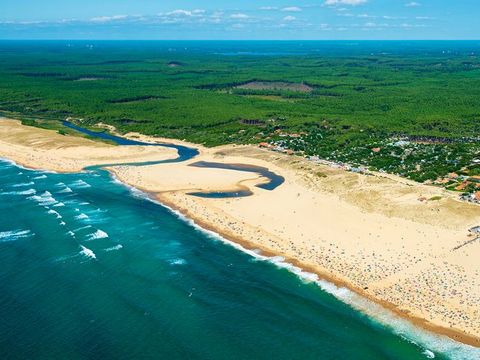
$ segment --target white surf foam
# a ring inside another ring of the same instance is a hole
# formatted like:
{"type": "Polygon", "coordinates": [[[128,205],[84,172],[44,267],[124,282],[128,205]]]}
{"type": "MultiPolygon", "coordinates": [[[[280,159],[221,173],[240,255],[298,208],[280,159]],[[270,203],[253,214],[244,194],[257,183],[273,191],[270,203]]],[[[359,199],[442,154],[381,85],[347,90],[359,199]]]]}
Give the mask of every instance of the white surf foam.
{"type": "Polygon", "coordinates": [[[61,219],[62,217],[57,211],[50,209],[46,212],[49,214],[52,214],[56,216],[57,219],[61,219]]]}
{"type": "Polygon", "coordinates": [[[80,253],[85,256],[94,259],[96,259],[96,256],[94,252],[90,249],[89,249],[82,245],[80,245],[81,249],[82,249],[80,253]]]}
{"type": "Polygon", "coordinates": [[[104,251],[109,252],[119,250],[123,248],[124,247],[120,244],[117,245],[109,248],[104,249],[104,251]]]}
{"type": "Polygon", "coordinates": [[[77,180],[70,184],[70,187],[79,188],[88,188],[92,186],[86,182],[85,181],[80,179],[81,180],[77,180]]]}
{"type": "Polygon", "coordinates": [[[47,178],[47,176],[45,175],[41,175],[37,176],[33,178],[34,180],[43,179],[47,178]]]}
{"type": "MultiPolygon", "coordinates": [[[[17,167],[17,168],[30,171],[35,170],[37,174],[49,174],[47,173],[53,174],[57,174],[57,172],[53,171],[45,170],[39,171],[35,169],[29,168],[17,163],[14,161],[9,159],[1,158],[0,159],[1,161],[8,164],[8,165],[17,167]]],[[[24,173],[22,172],[18,172],[18,175],[22,175],[24,173]]]]}
{"type": "Polygon", "coordinates": [[[35,235],[29,230],[13,230],[9,231],[6,231],[0,232],[0,242],[6,242],[15,241],[20,239],[29,237],[35,235]]]}
{"type": "Polygon", "coordinates": [[[89,240],[93,240],[98,239],[108,238],[110,236],[107,233],[99,229],[96,232],[88,235],[89,240]]]}
{"type": "Polygon", "coordinates": [[[89,218],[88,215],[87,215],[83,213],[80,214],[76,216],[75,215],[75,219],[87,219],[89,218]]]}
{"type": "Polygon", "coordinates": [[[36,190],[34,189],[27,189],[29,190],[19,191],[14,191],[6,192],[2,192],[1,195],[31,195],[36,194],[36,190]]]}
{"type": "Polygon", "coordinates": [[[25,187],[30,186],[36,184],[33,182],[27,182],[25,183],[21,183],[13,185],[11,186],[14,187],[25,187]]]}
{"type": "Polygon", "coordinates": [[[72,193],[73,191],[70,187],[66,186],[65,188],[57,192],[60,193],[72,193]]]}
{"type": "Polygon", "coordinates": [[[44,206],[48,206],[53,205],[57,203],[56,199],[52,197],[52,195],[49,191],[45,191],[45,192],[39,195],[35,195],[28,198],[38,203],[39,205],[44,206]]]}
{"type": "Polygon", "coordinates": [[[181,258],[176,258],[178,259],[173,259],[168,262],[172,265],[183,265],[187,264],[187,261],[186,260],[181,258]]]}

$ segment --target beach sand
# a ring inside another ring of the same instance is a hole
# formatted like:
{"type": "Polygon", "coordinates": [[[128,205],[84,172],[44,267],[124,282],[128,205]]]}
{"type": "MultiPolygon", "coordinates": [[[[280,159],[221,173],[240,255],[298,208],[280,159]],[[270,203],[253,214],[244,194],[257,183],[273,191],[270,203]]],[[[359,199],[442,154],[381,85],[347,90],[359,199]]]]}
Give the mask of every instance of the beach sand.
{"type": "Polygon", "coordinates": [[[54,131],[21,125],[21,121],[0,118],[0,157],[11,159],[24,166],[62,172],[77,172],[88,166],[112,163],[161,160],[175,158],[177,155],[175,150],[161,147],[137,146],[122,147],[91,140],[82,137],[64,136],[54,131]]]}
{"type": "MultiPolygon", "coordinates": [[[[376,302],[421,326],[471,345],[480,346],[480,263],[478,259],[480,240],[460,246],[473,238],[467,234],[469,228],[480,223],[480,206],[458,201],[455,196],[442,189],[416,183],[393,176],[366,176],[311,163],[304,159],[271,152],[251,146],[226,146],[208,149],[195,145],[200,151],[200,156],[186,162],[137,167],[119,166],[108,168],[123,182],[153,194],[163,203],[179,211],[199,224],[251,249],[258,249],[267,255],[283,256],[286,260],[338,285],[344,286],[376,302]],[[254,186],[266,180],[249,172],[191,167],[187,165],[197,161],[207,161],[265,166],[286,178],[286,182],[272,192],[254,186]],[[187,195],[192,191],[218,191],[233,190],[247,187],[255,194],[249,197],[221,199],[203,198],[187,195]],[[441,195],[440,201],[418,201],[420,197],[430,198],[441,195]]],[[[0,155],[33,167],[55,170],[48,159],[39,159],[45,156],[58,157],[63,151],[46,150],[43,142],[4,141],[2,128],[5,124],[0,122],[0,155]]],[[[98,154],[98,150],[86,152],[82,156],[95,164],[96,158],[89,157],[98,154]]],[[[61,135],[55,146],[62,146],[61,140],[70,139],[61,135]]],[[[37,133],[38,129],[27,127],[26,132],[37,133]]],[[[77,171],[71,165],[66,171],[77,171]]]]}

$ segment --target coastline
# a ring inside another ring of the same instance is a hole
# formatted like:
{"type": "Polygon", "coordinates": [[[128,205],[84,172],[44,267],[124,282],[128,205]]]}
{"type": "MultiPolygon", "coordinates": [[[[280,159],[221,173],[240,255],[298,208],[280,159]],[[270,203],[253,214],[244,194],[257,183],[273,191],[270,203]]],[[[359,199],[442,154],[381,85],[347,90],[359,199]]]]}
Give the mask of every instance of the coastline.
{"type": "Polygon", "coordinates": [[[305,272],[314,274],[318,276],[320,280],[324,280],[338,287],[345,288],[366,299],[380,306],[398,316],[409,321],[414,325],[422,329],[427,330],[435,334],[445,336],[458,342],[480,348],[480,338],[478,337],[469,335],[458,329],[451,329],[436,325],[422,318],[408,314],[408,313],[399,309],[396,305],[380,299],[376,298],[350,283],[340,279],[322,269],[306,264],[294,258],[285,257],[283,254],[276,253],[257,244],[251,242],[243,238],[235,236],[199,219],[192,213],[187,210],[180,207],[173,202],[169,201],[158,194],[150,193],[147,190],[137,189],[148,194],[162,205],[181,214],[186,218],[191,220],[201,228],[219,235],[229,241],[239,245],[245,250],[256,252],[260,250],[260,255],[270,258],[281,256],[284,260],[283,261],[296,267],[305,272]]]}
{"type": "MultiPolygon", "coordinates": [[[[207,232],[210,232],[226,240],[229,245],[233,246],[238,250],[245,252],[250,255],[255,254],[266,258],[267,261],[280,256],[284,264],[289,264],[301,270],[302,273],[318,275],[318,280],[328,282],[339,288],[346,288],[359,296],[388,311],[402,319],[409,321],[412,325],[430,332],[436,335],[445,336],[449,339],[478,348],[480,348],[480,338],[466,334],[462,331],[458,329],[451,329],[431,323],[425,319],[411,315],[400,309],[394,304],[382,300],[374,297],[357,287],[348,282],[342,280],[323,270],[304,263],[294,258],[285,257],[281,254],[276,253],[258,244],[253,243],[241,237],[235,236],[199,219],[192,213],[187,210],[183,209],[176,204],[164,198],[160,194],[136,187],[119,179],[115,175],[114,171],[108,170],[111,175],[120,183],[133,189],[140,191],[148,196],[151,200],[177,214],[182,216],[193,225],[207,232]]],[[[38,170],[59,173],[77,173],[77,171],[54,171],[19,163],[11,159],[3,158],[4,160],[13,162],[16,165],[31,170],[38,170]]],[[[374,320],[380,321],[375,315],[366,314],[374,320]]],[[[365,312],[365,308],[358,307],[358,311],[365,312]]],[[[393,326],[393,325],[381,322],[386,326],[393,326]]],[[[340,298],[341,302],[345,300],[340,298]]]]}
{"type": "MultiPolygon", "coordinates": [[[[281,256],[289,263],[299,268],[317,275],[321,278],[338,286],[347,288],[362,297],[388,310],[418,326],[437,334],[444,335],[459,342],[480,348],[480,338],[469,334],[459,329],[442,326],[418,316],[412,312],[408,312],[393,303],[374,296],[352,282],[347,281],[344,276],[335,276],[332,271],[317,265],[303,261],[280,251],[276,251],[262,242],[257,242],[209,222],[193,211],[179,198],[185,196],[186,182],[176,182],[188,173],[189,177],[196,178],[191,173],[192,169],[179,169],[185,165],[177,164],[142,167],[142,169],[133,169],[127,166],[122,166],[108,169],[117,179],[123,183],[150,194],[162,204],[180,213],[193,221],[202,228],[216,233],[248,250],[261,249],[261,255],[270,257],[281,256]],[[172,174],[178,173],[178,179],[173,176],[169,183],[161,183],[163,179],[157,179],[155,183],[146,184],[145,179],[150,179],[158,168],[170,170],[172,174]],[[178,196],[177,200],[172,199],[172,195],[178,196]]],[[[222,190],[236,189],[240,186],[248,188],[262,180],[258,177],[253,177],[250,173],[247,178],[241,172],[237,174],[226,173],[220,170],[196,169],[199,175],[203,171],[208,171],[214,181],[210,184],[205,184],[210,180],[206,178],[205,183],[197,183],[189,178],[187,184],[191,182],[194,186],[188,189],[215,190],[223,183],[222,190]]],[[[269,161],[248,159],[242,152],[254,151],[244,147],[230,147],[226,146],[210,150],[201,149],[200,155],[218,161],[248,161],[255,164],[265,164],[269,161]],[[236,153],[239,149],[240,154],[236,153]]],[[[35,162],[33,158],[22,161],[14,158],[15,154],[10,154],[8,158],[28,168],[42,169],[46,165],[35,162]]],[[[254,194],[264,196],[269,193],[262,190],[254,190],[254,194]]],[[[54,169],[60,172],[78,172],[74,169],[54,169]]],[[[274,170],[279,171],[283,170],[275,164],[270,163],[274,170]]],[[[213,207],[224,201],[213,200],[213,207]]],[[[453,220],[449,226],[453,228],[458,225],[453,220]]],[[[338,201],[342,201],[343,194],[338,193],[338,201]]],[[[207,200],[194,200],[205,205],[207,200]]],[[[224,204],[222,212],[230,209],[224,204]]],[[[290,157],[287,161],[298,161],[290,157]]],[[[365,210],[372,204],[365,204],[365,210]]],[[[253,226],[244,220],[246,226],[253,226]]],[[[171,143],[176,143],[171,139],[167,140],[171,143]]],[[[332,177],[340,175],[332,173],[332,177]]],[[[2,152],[0,156],[5,157],[2,152]]],[[[252,155],[257,156],[258,152],[252,155]]]]}

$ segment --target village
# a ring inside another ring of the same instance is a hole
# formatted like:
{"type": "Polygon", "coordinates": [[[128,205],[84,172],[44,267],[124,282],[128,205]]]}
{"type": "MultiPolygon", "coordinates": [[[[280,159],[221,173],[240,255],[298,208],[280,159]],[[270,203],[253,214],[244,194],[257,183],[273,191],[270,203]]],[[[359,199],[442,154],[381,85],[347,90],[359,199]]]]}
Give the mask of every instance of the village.
{"type": "MultiPolygon", "coordinates": [[[[480,204],[480,150],[477,141],[471,141],[463,139],[461,147],[453,141],[437,143],[423,139],[412,139],[405,137],[388,138],[384,139],[372,136],[371,141],[357,143],[353,142],[348,146],[333,146],[333,140],[327,131],[320,131],[289,133],[277,129],[263,142],[259,143],[259,147],[273,151],[293,155],[303,156],[312,162],[357,173],[372,175],[376,173],[388,173],[408,178],[425,184],[444,187],[448,190],[458,192],[460,200],[480,204]]],[[[418,199],[424,201],[427,199],[418,199]]]]}

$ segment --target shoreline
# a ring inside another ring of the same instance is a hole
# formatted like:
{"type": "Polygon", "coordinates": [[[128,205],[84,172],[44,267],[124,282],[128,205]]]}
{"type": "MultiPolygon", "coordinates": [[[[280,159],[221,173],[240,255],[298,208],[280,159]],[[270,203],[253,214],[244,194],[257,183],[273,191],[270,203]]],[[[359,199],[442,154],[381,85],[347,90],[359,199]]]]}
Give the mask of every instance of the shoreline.
{"type": "MultiPolygon", "coordinates": [[[[175,214],[180,215],[185,218],[186,221],[206,232],[210,232],[223,239],[231,246],[251,256],[251,252],[266,258],[267,261],[272,258],[279,257],[283,258],[282,262],[300,269],[302,272],[318,276],[318,280],[327,282],[339,288],[345,288],[364,299],[365,299],[398,317],[407,321],[412,325],[435,335],[445,336],[451,340],[480,349],[480,338],[478,337],[466,334],[459,329],[453,329],[434,324],[425,319],[412,315],[400,309],[396,305],[373,296],[348,282],[338,278],[327,271],[303,262],[280,253],[276,253],[259,244],[254,243],[241,237],[233,235],[214,226],[203,221],[187,210],[185,210],[173,202],[163,197],[161,193],[152,192],[132,185],[119,179],[114,170],[103,168],[117,181],[124,186],[134,189],[143,193],[151,200],[159,205],[168,209],[175,214]]],[[[47,169],[31,167],[20,163],[12,159],[4,158],[0,158],[28,170],[66,174],[81,173],[85,171],[52,171],[47,169]]],[[[331,295],[369,317],[387,327],[394,327],[392,325],[381,321],[373,315],[367,313],[365,309],[357,308],[341,299],[331,292],[331,295]]],[[[301,276],[287,269],[290,272],[300,277],[301,276]]]]}
{"type": "MultiPolygon", "coordinates": [[[[288,205],[289,198],[285,196],[285,191],[295,192],[306,190],[302,195],[302,201],[304,196],[309,196],[313,194],[313,190],[323,192],[331,197],[328,198],[320,193],[319,198],[321,200],[330,199],[330,203],[321,203],[315,208],[309,210],[320,211],[322,207],[328,208],[331,204],[338,205],[330,210],[338,213],[338,215],[347,217],[355,214],[345,207],[346,204],[344,194],[340,192],[330,194],[330,190],[331,185],[328,181],[338,182],[340,178],[346,185],[342,186],[347,188],[351,186],[355,187],[355,184],[350,185],[352,180],[358,179],[371,182],[367,185],[374,185],[378,187],[381,192],[385,191],[383,187],[400,187],[395,184],[395,180],[389,179],[381,180],[363,179],[356,175],[330,170],[326,170],[322,167],[315,166],[314,169],[327,172],[329,181],[322,180],[319,182],[320,190],[306,187],[299,186],[299,183],[292,184],[292,172],[297,177],[304,177],[313,176],[310,173],[313,167],[303,172],[297,169],[304,169],[302,164],[305,164],[300,160],[292,157],[284,158],[275,154],[266,154],[259,152],[251,147],[233,146],[227,146],[211,149],[207,149],[200,146],[196,146],[200,152],[198,158],[226,162],[230,162],[234,161],[254,165],[258,165],[267,164],[269,169],[287,177],[289,181],[279,192],[276,190],[272,192],[256,189],[254,186],[262,181],[262,176],[252,177],[251,173],[247,176],[240,171],[237,173],[230,173],[220,170],[193,168],[188,167],[189,161],[183,163],[179,163],[168,165],[155,165],[132,169],[132,167],[126,166],[120,166],[113,168],[107,166],[102,168],[108,171],[116,179],[121,183],[125,185],[143,192],[147,194],[152,199],[157,201],[162,205],[177,212],[196,225],[205,230],[217,234],[221,237],[234,244],[238,245],[247,252],[258,249],[262,250],[261,256],[273,257],[280,256],[288,263],[302,270],[316,275],[321,279],[340,287],[345,288],[351,291],[362,298],[387,310],[399,317],[408,321],[419,328],[427,330],[432,333],[447,337],[458,342],[480,348],[480,337],[475,336],[475,330],[478,334],[478,328],[470,326],[464,327],[474,334],[470,334],[457,327],[452,326],[450,327],[437,324],[433,321],[429,320],[427,314],[424,319],[418,315],[418,308],[415,308],[416,314],[408,309],[408,302],[403,304],[397,305],[394,303],[381,298],[381,295],[386,296],[380,292],[378,296],[372,294],[373,292],[367,292],[362,287],[364,283],[355,278],[349,278],[348,274],[336,271],[336,267],[325,267],[321,262],[316,262],[309,258],[307,260],[294,251],[285,247],[285,245],[289,238],[286,233],[284,238],[280,239],[278,233],[271,232],[272,228],[267,226],[262,228],[255,222],[250,222],[248,217],[234,217],[242,213],[240,208],[237,212],[231,212],[232,206],[224,204],[226,203],[230,204],[230,200],[224,202],[221,200],[213,200],[213,202],[208,202],[197,200],[192,200],[188,201],[188,197],[184,192],[187,188],[204,191],[214,190],[221,186],[223,190],[229,190],[233,189],[237,190],[240,187],[252,190],[254,195],[248,198],[245,203],[239,200],[232,200],[231,202],[235,204],[234,208],[243,205],[251,208],[252,204],[260,204],[264,205],[273,199],[269,195],[279,196],[282,202],[268,204],[271,210],[275,210],[275,205],[278,209],[279,204],[288,205]],[[254,241],[252,236],[247,236],[252,234],[252,229],[259,229],[276,239],[285,240],[284,242],[278,241],[277,247],[272,246],[272,241],[269,242],[265,240],[267,238],[260,238],[258,234],[257,238],[258,242],[254,241]],[[225,216],[218,218],[216,222],[224,226],[224,228],[215,225],[214,216],[220,212],[225,216]],[[289,167],[280,166],[281,161],[291,164],[299,163],[298,167],[293,166],[289,167]],[[234,226],[230,227],[227,225],[228,217],[234,222],[234,226]],[[242,228],[243,225],[242,231],[234,233],[235,226],[242,228]],[[195,208],[202,210],[202,205],[204,208],[202,213],[195,213],[195,208]],[[187,182],[182,182],[182,176],[188,176],[187,182]],[[207,221],[209,219],[208,215],[210,214],[211,222],[205,221],[205,213],[207,221]],[[169,193],[174,196],[174,200],[168,197],[169,193]],[[242,237],[239,233],[248,235],[242,237]],[[164,173],[161,177],[156,175],[164,173]],[[189,208],[189,204],[194,206],[189,208]],[[294,257],[296,253],[298,258],[294,257]],[[251,202],[254,200],[258,202],[251,202]],[[202,214],[204,217],[202,220],[202,214]],[[285,250],[291,250],[290,252],[285,250]]],[[[431,222],[440,216],[436,215],[419,219],[415,218],[415,212],[408,216],[402,219],[403,222],[392,222],[395,226],[402,225],[409,227],[417,228],[418,232],[429,234],[429,236],[440,233],[445,232],[445,236],[459,233],[458,224],[463,224],[466,218],[466,214],[461,214],[461,217],[452,219],[448,218],[450,222],[442,224],[447,219],[446,215],[451,213],[443,214],[442,222],[439,223],[443,226],[439,227],[436,223],[431,222]],[[438,227],[434,233],[429,227],[438,227]],[[413,222],[411,224],[405,223],[404,220],[413,222]]],[[[22,145],[21,147],[17,145],[12,145],[13,147],[9,148],[7,143],[6,152],[4,150],[0,155],[5,158],[28,169],[43,169],[45,165],[48,169],[49,164],[53,169],[53,165],[47,161],[39,162],[35,162],[36,158],[32,156],[27,157],[25,152],[35,152],[35,147],[39,148],[36,143],[29,146],[22,145]]],[[[389,208],[383,209],[384,204],[380,198],[378,200],[367,191],[366,196],[373,199],[369,202],[361,206],[359,214],[364,214],[368,222],[365,226],[383,226],[382,222],[378,222],[378,217],[370,207],[374,205],[387,215],[387,219],[397,219],[395,213],[388,212],[389,208]]],[[[412,206],[416,212],[419,206],[421,211],[436,210],[437,204],[428,205],[424,204],[420,205],[416,203],[416,198],[412,200],[408,197],[411,192],[405,195],[404,204],[409,210],[412,206]]],[[[439,240],[433,244],[436,250],[431,253],[431,257],[425,261],[431,261],[442,260],[442,253],[436,248],[445,245],[451,249],[457,240],[452,239],[447,243],[443,240],[436,245],[439,240]]],[[[324,235],[328,238],[332,239],[339,247],[348,250],[352,249],[344,248],[349,244],[340,238],[332,237],[327,231],[324,235]]],[[[361,252],[368,248],[371,244],[369,238],[359,238],[360,244],[367,246],[364,248],[358,246],[358,250],[352,242],[353,250],[361,252]],[[365,240],[365,244],[361,243],[365,240]]],[[[312,252],[318,255],[327,257],[332,254],[330,249],[327,248],[323,251],[312,247],[312,252]]],[[[360,266],[356,271],[361,275],[362,267],[372,263],[376,259],[367,257],[365,262],[356,264],[360,266]]],[[[472,316],[471,310],[468,306],[463,308],[467,317],[471,316],[469,324],[475,323],[477,315],[472,316]]],[[[64,173],[78,173],[79,171],[67,167],[62,170],[55,169],[55,172],[64,173]]],[[[473,210],[459,203],[458,208],[454,207],[449,210],[468,210],[471,214],[473,210]]],[[[447,302],[443,304],[447,309],[453,309],[455,316],[458,309],[453,304],[447,302]]],[[[387,267],[384,274],[388,278],[394,276],[394,281],[397,281],[396,277],[397,273],[390,273],[387,267]]],[[[410,253],[421,255],[420,250],[425,250],[425,247],[418,249],[415,247],[411,249],[410,253]]],[[[257,209],[254,213],[260,216],[266,207],[254,208],[257,209]]],[[[418,186],[413,190],[424,191],[429,191],[426,186],[418,186]]],[[[295,217],[286,217],[287,222],[292,222],[292,226],[295,225],[295,217]]],[[[384,279],[375,280],[375,277],[370,279],[367,277],[365,281],[376,282],[382,282],[384,279]]],[[[476,223],[479,219],[475,208],[473,211],[473,218],[476,223]]],[[[419,290],[425,290],[428,295],[428,292],[426,288],[430,286],[427,281],[419,290]]],[[[357,192],[364,192],[366,188],[359,183],[357,192]]],[[[61,160],[64,155],[61,148],[56,157],[61,160]]],[[[452,201],[446,197],[441,203],[445,205],[452,205],[447,201],[452,201]]],[[[349,206],[353,205],[357,206],[359,199],[353,199],[349,206]]],[[[408,280],[409,276],[416,275],[416,273],[408,273],[403,276],[408,280]]],[[[473,299],[477,297],[478,290],[474,287],[473,299]]],[[[455,290],[458,285],[454,283],[450,283],[451,288],[455,290]]],[[[380,290],[384,290],[388,293],[390,288],[388,286],[384,288],[379,287],[380,290]]],[[[47,130],[42,130],[47,136],[51,136],[51,132],[47,130]]],[[[282,217],[275,219],[275,215],[272,215],[276,221],[282,223],[282,217]]],[[[425,306],[440,300],[431,298],[431,303],[425,305],[425,306]]],[[[302,243],[291,244],[295,250],[295,246],[302,245],[302,243]]],[[[405,229],[401,229],[406,235],[411,234],[405,229]]],[[[175,144],[175,140],[168,139],[169,143],[175,144]]],[[[348,260],[347,255],[339,260],[348,260]]],[[[463,281],[473,280],[478,280],[474,277],[463,281]]],[[[459,256],[463,256],[463,252],[458,251],[459,256]]],[[[403,264],[399,262],[401,273],[403,264]]],[[[462,296],[458,296],[456,300],[462,300],[462,296]]],[[[464,325],[466,323],[456,322],[456,324],[464,325]]],[[[63,141],[69,141],[64,138],[58,138],[63,141]]],[[[456,318],[450,318],[455,324],[456,318]]],[[[297,235],[300,236],[300,231],[297,229],[297,235]]],[[[293,205],[292,209],[300,209],[293,205]]],[[[158,139],[149,139],[153,141],[158,141],[158,139]]],[[[272,214],[278,214],[278,212],[273,211],[272,214]]],[[[321,228],[321,224],[319,224],[321,230],[329,230],[321,228]]],[[[335,230],[335,223],[331,225],[335,230]]],[[[290,228],[292,234],[296,232],[290,228]]],[[[394,245],[397,240],[392,239],[394,245]]],[[[392,256],[397,254],[389,254],[393,260],[392,256]]],[[[411,270],[408,266],[404,269],[411,270]]],[[[453,201],[458,205],[459,201],[453,201]]],[[[390,231],[394,228],[390,225],[390,231]]],[[[470,276],[476,276],[469,272],[470,276]]],[[[418,244],[414,242],[413,245],[417,246],[418,244]]],[[[137,154],[128,156],[139,156],[137,154]]],[[[379,251],[381,254],[382,250],[380,247],[379,251]]],[[[366,313],[360,309],[356,310],[366,313]]],[[[475,269],[468,269],[473,272],[475,269]]],[[[90,159],[90,161],[95,161],[95,159],[90,159]]],[[[375,319],[375,315],[370,317],[375,319]]],[[[305,202],[307,205],[312,203],[305,202]]],[[[345,226],[350,225],[346,222],[345,226]]],[[[381,267],[380,270],[375,270],[382,272],[381,267]]],[[[348,221],[356,221],[354,219],[348,221]]],[[[468,296],[468,288],[466,291],[468,296]]],[[[379,275],[377,273],[372,275],[379,275]]],[[[432,191],[436,191],[434,188],[432,191]]],[[[379,260],[383,260],[381,257],[379,260]]],[[[412,267],[415,267],[413,263],[412,267]]],[[[405,296],[408,296],[407,292],[405,296]]],[[[438,318],[432,318],[435,320],[438,318]]]]}
{"type": "MultiPolygon", "coordinates": [[[[161,194],[149,192],[148,190],[135,188],[133,185],[132,187],[145,193],[152,197],[162,205],[179,213],[192,221],[201,228],[219,235],[227,240],[240,246],[246,250],[252,251],[259,250],[261,251],[260,255],[267,257],[274,257],[279,256],[283,258],[285,262],[297,267],[303,271],[317,275],[320,280],[324,280],[338,287],[343,287],[368,300],[382,307],[400,317],[408,321],[422,329],[427,330],[435,334],[445,336],[455,341],[468,345],[480,348],[480,338],[466,334],[459,329],[451,329],[434,324],[425,319],[411,315],[399,309],[396,305],[380,299],[376,298],[348,282],[340,279],[322,269],[304,263],[296,259],[288,257],[283,254],[277,253],[265,248],[261,245],[231,234],[207,223],[197,218],[188,211],[181,208],[173,202],[161,197],[161,194]]],[[[122,180],[117,180],[124,184],[122,180]]],[[[125,185],[131,186],[129,183],[125,185]]]]}

